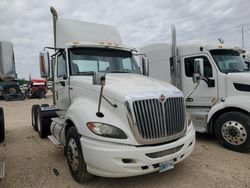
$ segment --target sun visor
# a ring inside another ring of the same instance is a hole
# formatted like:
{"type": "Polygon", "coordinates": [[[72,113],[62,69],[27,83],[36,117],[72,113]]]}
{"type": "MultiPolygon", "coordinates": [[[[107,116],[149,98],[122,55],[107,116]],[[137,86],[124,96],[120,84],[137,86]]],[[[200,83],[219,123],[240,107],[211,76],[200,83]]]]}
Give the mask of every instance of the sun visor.
{"type": "Polygon", "coordinates": [[[61,48],[65,48],[65,44],[71,42],[78,41],[93,42],[97,43],[101,42],[108,43],[112,43],[122,45],[122,41],[120,35],[118,31],[115,27],[107,25],[91,23],[65,19],[60,19],[59,17],[56,22],[56,47],[61,48]]]}

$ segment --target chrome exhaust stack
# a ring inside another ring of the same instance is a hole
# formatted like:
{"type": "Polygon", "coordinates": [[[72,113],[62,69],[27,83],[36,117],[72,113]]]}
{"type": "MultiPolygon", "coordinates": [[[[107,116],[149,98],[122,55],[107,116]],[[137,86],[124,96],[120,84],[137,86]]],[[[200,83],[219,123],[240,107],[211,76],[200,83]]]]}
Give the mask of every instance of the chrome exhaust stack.
{"type": "Polygon", "coordinates": [[[171,25],[171,32],[172,42],[171,47],[172,45],[171,52],[170,66],[171,76],[171,84],[172,84],[178,88],[181,89],[181,70],[180,61],[178,57],[177,45],[176,38],[176,30],[174,25],[171,25]]]}

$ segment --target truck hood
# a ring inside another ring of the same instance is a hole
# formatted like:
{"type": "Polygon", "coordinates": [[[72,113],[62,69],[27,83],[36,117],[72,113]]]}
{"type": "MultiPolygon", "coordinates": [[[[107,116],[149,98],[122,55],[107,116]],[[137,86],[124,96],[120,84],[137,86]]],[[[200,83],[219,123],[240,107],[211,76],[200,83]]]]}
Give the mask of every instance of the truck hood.
{"type": "MultiPolygon", "coordinates": [[[[160,81],[156,79],[147,77],[142,75],[134,74],[115,73],[111,73],[106,75],[106,82],[103,93],[105,97],[106,96],[123,103],[125,101],[125,97],[130,96],[140,95],[140,94],[144,95],[148,93],[155,93],[155,95],[159,95],[167,93],[169,95],[175,95],[183,96],[182,92],[172,85],[166,82],[160,81]]],[[[101,86],[93,86],[92,81],[92,76],[85,77],[79,76],[73,76],[71,79],[72,86],[81,87],[81,88],[91,90],[99,94],[101,86]]]]}
{"type": "Polygon", "coordinates": [[[232,82],[235,83],[243,84],[247,84],[249,85],[250,76],[250,72],[242,72],[240,73],[228,73],[227,75],[227,79],[232,82]]]}
{"type": "Polygon", "coordinates": [[[250,72],[242,72],[240,73],[228,73],[226,76],[228,94],[231,95],[249,95],[250,87],[250,82],[249,84],[250,76],[250,72]]]}

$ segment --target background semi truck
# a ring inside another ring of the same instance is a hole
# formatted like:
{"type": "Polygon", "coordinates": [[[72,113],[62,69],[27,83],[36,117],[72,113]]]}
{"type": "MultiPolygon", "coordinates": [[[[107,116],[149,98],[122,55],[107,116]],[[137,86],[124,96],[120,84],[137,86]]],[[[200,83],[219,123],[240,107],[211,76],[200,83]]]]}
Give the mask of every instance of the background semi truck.
{"type": "Polygon", "coordinates": [[[26,96],[29,98],[37,98],[42,99],[40,98],[45,98],[47,91],[47,80],[43,79],[31,79],[28,84],[27,87],[26,96]]]}
{"type": "Polygon", "coordinates": [[[217,136],[217,138],[225,147],[235,151],[246,151],[250,149],[250,83],[249,85],[250,75],[249,70],[244,62],[237,49],[225,46],[223,44],[215,45],[192,44],[182,45],[176,45],[176,36],[175,27],[172,25],[172,44],[162,43],[157,43],[143,47],[140,51],[146,54],[149,59],[149,76],[172,83],[182,91],[186,97],[186,101],[187,109],[191,116],[196,131],[204,133],[210,133],[217,136]]]}
{"type": "Polygon", "coordinates": [[[23,100],[25,97],[20,88],[20,86],[17,80],[17,76],[15,67],[15,63],[13,45],[11,42],[0,41],[0,98],[7,100],[15,99],[19,99],[23,100]]]}
{"type": "Polygon", "coordinates": [[[69,168],[74,179],[79,182],[89,181],[93,175],[108,177],[124,177],[140,175],[156,171],[162,172],[173,168],[175,164],[181,161],[191,154],[195,143],[195,132],[191,121],[185,110],[185,103],[182,92],[170,84],[146,76],[148,71],[148,62],[144,56],[140,56],[142,72],[134,57],[139,55],[136,49],[124,46],[117,30],[112,26],[70,20],[58,18],[57,13],[53,7],[50,8],[53,16],[55,46],[46,48],[40,52],[40,62],[41,76],[46,79],[52,71],[53,88],[53,105],[49,107],[45,104],[41,106],[35,104],[32,108],[32,125],[42,138],[50,134],[49,138],[56,145],[61,145],[65,148],[65,152],[68,162],[69,168]],[[54,53],[50,57],[47,49],[55,49],[54,53]]]}

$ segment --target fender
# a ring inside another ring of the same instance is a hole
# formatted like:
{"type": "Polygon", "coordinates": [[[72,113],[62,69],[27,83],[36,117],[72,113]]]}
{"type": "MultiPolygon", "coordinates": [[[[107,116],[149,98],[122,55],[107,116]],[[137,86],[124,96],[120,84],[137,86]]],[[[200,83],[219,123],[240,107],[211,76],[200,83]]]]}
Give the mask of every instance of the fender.
{"type": "Polygon", "coordinates": [[[208,114],[207,123],[209,123],[211,119],[214,115],[215,114],[220,111],[227,108],[237,108],[247,112],[250,112],[250,96],[231,96],[227,98],[226,98],[224,102],[223,101],[219,103],[218,103],[211,108],[208,114]]]}
{"type": "Polygon", "coordinates": [[[96,116],[97,109],[97,105],[96,101],[92,100],[90,100],[87,98],[77,98],[77,99],[73,101],[66,113],[65,116],[65,121],[66,121],[70,120],[74,125],[81,136],[89,137],[94,139],[119,143],[130,144],[134,145],[137,144],[131,131],[130,126],[127,126],[128,122],[125,109],[124,104],[116,102],[115,103],[117,104],[117,108],[112,107],[112,106],[105,101],[103,99],[101,107],[101,111],[104,115],[105,116],[101,118],[96,116]],[[86,125],[86,123],[91,121],[92,122],[100,122],[112,125],[117,127],[124,131],[128,138],[126,139],[115,139],[99,136],[91,132],[86,125]],[[87,106],[88,108],[85,107],[87,106]]]}

